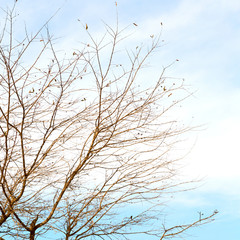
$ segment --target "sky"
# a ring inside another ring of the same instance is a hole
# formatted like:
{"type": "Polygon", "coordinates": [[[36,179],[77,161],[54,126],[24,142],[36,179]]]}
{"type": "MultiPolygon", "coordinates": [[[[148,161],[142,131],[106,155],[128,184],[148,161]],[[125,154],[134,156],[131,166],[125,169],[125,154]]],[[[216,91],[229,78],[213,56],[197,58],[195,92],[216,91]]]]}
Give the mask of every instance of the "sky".
{"type": "MultiPolygon", "coordinates": [[[[239,151],[240,121],[240,8],[240,0],[151,0],[118,0],[118,13],[120,26],[126,26],[136,22],[138,26],[136,35],[136,41],[143,41],[152,34],[156,34],[162,31],[161,37],[166,43],[154,59],[159,66],[166,65],[179,58],[178,63],[171,68],[169,75],[186,79],[187,84],[193,89],[194,95],[184,103],[183,117],[192,125],[202,125],[200,130],[192,132],[185,149],[194,145],[184,161],[184,174],[190,177],[199,177],[203,179],[199,187],[193,191],[177,194],[174,199],[169,205],[169,217],[177,215],[180,219],[189,220],[200,211],[207,214],[216,209],[220,212],[214,222],[191,231],[182,239],[195,240],[210,240],[214,239],[223,240],[238,240],[240,235],[240,156],[239,151]]],[[[78,20],[87,24],[92,31],[97,34],[103,30],[103,22],[110,23],[115,22],[116,16],[115,1],[109,0],[102,1],[94,0],[83,1],[79,0],[56,0],[46,1],[18,0],[17,7],[20,19],[25,22],[29,29],[37,29],[50,17],[56,13],[49,25],[50,32],[60,38],[63,49],[67,49],[84,40],[81,35],[83,30],[78,20]]],[[[11,6],[11,1],[0,0],[1,7],[11,6]]]]}

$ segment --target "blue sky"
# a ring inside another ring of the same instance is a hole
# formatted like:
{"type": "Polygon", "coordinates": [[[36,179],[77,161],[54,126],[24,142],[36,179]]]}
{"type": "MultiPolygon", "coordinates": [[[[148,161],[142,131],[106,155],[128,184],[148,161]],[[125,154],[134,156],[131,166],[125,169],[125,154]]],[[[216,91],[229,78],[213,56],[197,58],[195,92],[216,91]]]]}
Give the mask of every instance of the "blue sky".
{"type": "MultiPolygon", "coordinates": [[[[220,212],[215,222],[192,231],[182,239],[209,240],[215,239],[222,240],[238,240],[240,235],[240,176],[239,172],[240,166],[239,142],[240,130],[240,9],[240,0],[151,0],[118,0],[119,23],[122,27],[134,23],[139,24],[136,41],[143,41],[148,36],[159,32],[163,22],[162,36],[166,44],[155,58],[154,67],[165,65],[177,59],[181,60],[170,70],[169,75],[185,78],[187,83],[196,92],[192,98],[187,100],[184,106],[184,118],[188,121],[193,116],[192,125],[205,124],[202,131],[193,132],[184,148],[188,149],[195,142],[195,146],[185,160],[184,174],[190,178],[198,176],[204,178],[202,186],[191,192],[178,194],[170,205],[168,210],[170,214],[177,213],[180,218],[188,220],[200,211],[209,213],[217,208],[220,212]]],[[[60,0],[42,1],[19,0],[17,8],[20,19],[24,20],[30,30],[36,29],[60,8],[61,8],[49,25],[50,31],[56,36],[60,38],[63,49],[74,48],[81,40],[82,29],[77,19],[81,19],[82,23],[87,23],[92,31],[97,33],[103,30],[102,20],[108,23],[115,21],[116,14],[114,1],[110,0],[101,1],[93,0],[86,1],[76,0],[60,0]]],[[[4,8],[6,1],[0,0],[0,4],[4,8]]]]}

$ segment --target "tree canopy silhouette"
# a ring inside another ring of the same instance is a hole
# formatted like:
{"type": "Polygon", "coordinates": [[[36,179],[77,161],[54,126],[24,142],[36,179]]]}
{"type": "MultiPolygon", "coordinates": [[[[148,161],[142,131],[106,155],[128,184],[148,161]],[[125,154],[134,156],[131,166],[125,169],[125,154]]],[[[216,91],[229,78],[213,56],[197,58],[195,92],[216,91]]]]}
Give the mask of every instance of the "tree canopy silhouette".
{"type": "Polygon", "coordinates": [[[164,194],[170,193],[184,183],[177,181],[176,164],[180,159],[169,154],[181,138],[181,135],[190,129],[181,125],[171,114],[179,103],[189,96],[181,79],[171,79],[164,75],[168,67],[164,67],[160,75],[154,80],[145,75],[145,84],[142,80],[141,72],[145,67],[146,62],[161,45],[159,38],[151,37],[149,48],[139,47],[131,51],[127,51],[120,47],[120,43],[125,40],[124,30],[105,24],[106,31],[98,42],[90,33],[88,25],[83,25],[90,40],[79,49],[73,49],[71,54],[64,55],[55,48],[55,39],[50,35],[46,23],[36,34],[28,34],[25,30],[25,36],[21,39],[14,33],[15,9],[6,11],[6,20],[0,36],[0,191],[0,231],[1,239],[76,239],[129,239],[134,234],[148,234],[160,239],[167,239],[182,233],[189,228],[210,221],[216,213],[188,224],[167,228],[162,225],[160,211],[164,194]],[[154,226],[153,222],[160,223],[154,226]]]}

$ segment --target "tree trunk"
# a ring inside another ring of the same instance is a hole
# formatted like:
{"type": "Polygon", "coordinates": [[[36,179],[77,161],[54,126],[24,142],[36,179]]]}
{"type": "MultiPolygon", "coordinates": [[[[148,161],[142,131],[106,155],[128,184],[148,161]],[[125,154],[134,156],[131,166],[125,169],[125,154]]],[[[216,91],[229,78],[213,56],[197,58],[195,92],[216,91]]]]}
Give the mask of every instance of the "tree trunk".
{"type": "Polygon", "coordinates": [[[35,239],[35,230],[34,230],[30,232],[30,238],[28,239],[33,240],[35,239]]]}

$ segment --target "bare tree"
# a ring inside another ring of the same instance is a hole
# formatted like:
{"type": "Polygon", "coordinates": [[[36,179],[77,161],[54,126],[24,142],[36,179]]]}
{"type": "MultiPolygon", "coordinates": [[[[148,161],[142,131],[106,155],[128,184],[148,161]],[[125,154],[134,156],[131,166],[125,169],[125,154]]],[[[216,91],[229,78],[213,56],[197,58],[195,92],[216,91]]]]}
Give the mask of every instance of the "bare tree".
{"type": "Polygon", "coordinates": [[[86,28],[90,41],[79,50],[73,50],[70,57],[56,51],[54,38],[50,35],[45,25],[35,34],[31,35],[25,32],[25,37],[20,40],[15,36],[14,27],[15,16],[14,9],[7,12],[6,21],[1,33],[0,46],[0,149],[1,153],[0,164],[0,232],[2,239],[92,239],[129,239],[134,234],[150,234],[159,239],[167,239],[182,233],[189,228],[211,221],[216,213],[189,224],[169,228],[161,227],[161,207],[164,200],[163,196],[176,190],[184,183],[177,181],[177,163],[180,159],[170,154],[182,136],[190,128],[181,126],[176,119],[171,117],[176,105],[189,96],[182,80],[167,78],[164,74],[168,67],[164,67],[160,75],[152,86],[154,79],[145,79],[145,83],[141,81],[141,71],[145,69],[146,61],[160,46],[160,40],[154,37],[149,48],[138,47],[133,51],[128,52],[119,47],[125,38],[123,30],[106,25],[106,33],[99,41],[95,40],[86,28]],[[157,221],[158,225],[152,223],[157,221]]]}

